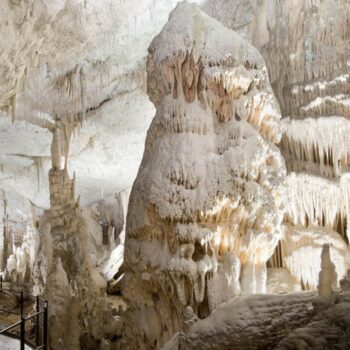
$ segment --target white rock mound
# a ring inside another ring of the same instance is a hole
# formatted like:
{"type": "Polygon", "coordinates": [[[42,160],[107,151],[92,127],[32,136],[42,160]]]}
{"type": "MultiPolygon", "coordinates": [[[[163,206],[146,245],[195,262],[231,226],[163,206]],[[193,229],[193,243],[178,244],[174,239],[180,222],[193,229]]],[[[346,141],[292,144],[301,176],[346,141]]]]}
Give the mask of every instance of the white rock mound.
{"type": "Polygon", "coordinates": [[[123,293],[130,305],[125,321],[128,326],[126,337],[126,347],[144,349],[158,348],[181,328],[185,306],[191,306],[195,315],[206,318],[219,304],[240,293],[257,293],[266,291],[266,262],[272,254],[281,234],[280,227],[283,215],[283,182],[285,174],[284,162],[275,144],[280,138],[279,122],[280,114],[270,86],[264,61],[258,52],[235,33],[201,12],[197,6],[183,2],[170,15],[169,21],[150,46],[147,68],[148,74],[148,95],[158,110],[148,132],[143,160],[130,197],[125,248],[125,284],[123,293]]]}

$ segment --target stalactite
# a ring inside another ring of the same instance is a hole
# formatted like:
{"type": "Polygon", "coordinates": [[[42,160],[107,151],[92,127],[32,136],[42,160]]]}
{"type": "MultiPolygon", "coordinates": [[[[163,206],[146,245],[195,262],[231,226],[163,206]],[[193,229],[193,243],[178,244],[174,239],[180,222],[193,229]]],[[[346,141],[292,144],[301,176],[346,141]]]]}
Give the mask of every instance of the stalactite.
{"type": "Polygon", "coordinates": [[[85,119],[86,113],[86,103],[87,89],[87,85],[85,72],[85,68],[82,66],[80,69],[80,82],[81,98],[82,110],[82,114],[81,127],[85,119]]]}
{"type": "Polygon", "coordinates": [[[62,122],[62,126],[64,131],[62,141],[62,145],[65,162],[64,164],[64,168],[67,169],[67,166],[69,154],[69,149],[70,141],[75,122],[71,115],[66,120],[62,122]]]}
{"type": "Polygon", "coordinates": [[[40,157],[34,157],[34,163],[36,170],[37,182],[37,186],[39,193],[41,189],[41,182],[40,180],[41,176],[42,171],[43,173],[42,162],[42,158],[40,157]]]}
{"type": "Polygon", "coordinates": [[[11,99],[11,108],[12,122],[13,124],[16,120],[16,112],[17,98],[16,94],[14,94],[11,99]]]}
{"type": "Polygon", "coordinates": [[[350,131],[350,124],[344,118],[336,117],[329,118],[307,119],[301,121],[297,120],[286,120],[284,126],[284,132],[280,146],[287,162],[287,167],[295,171],[311,171],[329,177],[340,177],[345,170],[350,167],[350,160],[347,156],[350,150],[350,142],[347,135],[350,131]],[[331,121],[332,128],[328,127],[331,121]]]}
{"type": "Polygon", "coordinates": [[[52,167],[55,168],[59,169],[61,168],[62,148],[62,144],[61,127],[57,122],[53,130],[53,139],[51,145],[51,153],[52,167]]]}
{"type": "Polygon", "coordinates": [[[267,263],[267,267],[272,268],[283,268],[285,267],[283,259],[284,259],[284,255],[282,241],[280,240],[276,246],[276,247],[273,254],[267,263]]]}
{"type": "Polygon", "coordinates": [[[346,242],[348,242],[347,233],[347,223],[350,195],[348,180],[345,178],[339,183],[320,178],[311,175],[301,174],[292,174],[287,177],[288,199],[286,203],[286,210],[287,208],[286,219],[295,225],[300,225],[305,227],[309,225],[317,225],[332,229],[340,233],[346,242]]]}

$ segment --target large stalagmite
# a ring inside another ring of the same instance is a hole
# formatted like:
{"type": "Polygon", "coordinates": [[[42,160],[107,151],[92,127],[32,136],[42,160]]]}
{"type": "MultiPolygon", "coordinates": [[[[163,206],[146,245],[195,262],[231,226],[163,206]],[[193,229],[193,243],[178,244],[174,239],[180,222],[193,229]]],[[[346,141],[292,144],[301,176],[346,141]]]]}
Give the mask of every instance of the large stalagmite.
{"type": "Polygon", "coordinates": [[[49,172],[50,196],[50,209],[42,216],[39,228],[41,240],[37,253],[36,268],[34,272],[35,291],[43,294],[49,303],[49,326],[50,346],[52,350],[75,349],[102,349],[102,345],[110,341],[105,338],[114,337],[118,334],[119,325],[111,313],[111,308],[100,294],[93,271],[92,261],[89,250],[89,229],[78,201],[75,198],[75,179],[70,179],[67,168],[70,134],[75,121],[70,118],[66,118],[62,120],[57,120],[53,129],[53,137],[51,149],[52,159],[52,167],[49,172]]]}
{"type": "Polygon", "coordinates": [[[280,116],[269,82],[264,60],[255,49],[237,35],[206,15],[195,5],[180,3],[170,16],[169,21],[150,46],[147,68],[148,76],[148,95],[158,110],[148,132],[143,160],[130,197],[125,248],[125,280],[123,293],[129,304],[125,322],[129,325],[126,331],[127,346],[131,349],[158,348],[180,328],[185,307],[190,305],[198,317],[206,317],[217,305],[242,292],[249,293],[266,292],[266,262],[272,254],[281,234],[280,227],[283,215],[283,181],[285,174],[284,162],[275,144],[280,138],[279,122],[280,116]]]}

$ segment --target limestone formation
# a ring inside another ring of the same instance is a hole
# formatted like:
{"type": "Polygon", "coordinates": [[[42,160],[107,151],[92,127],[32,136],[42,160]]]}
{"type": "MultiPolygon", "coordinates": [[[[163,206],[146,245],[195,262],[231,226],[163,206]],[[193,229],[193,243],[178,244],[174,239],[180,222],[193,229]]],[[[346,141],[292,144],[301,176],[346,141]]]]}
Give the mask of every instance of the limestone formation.
{"type": "MultiPolygon", "coordinates": [[[[322,228],[315,225],[305,228],[289,224],[284,226],[284,234],[276,249],[276,250],[268,265],[275,268],[285,268],[292,276],[304,289],[313,290],[317,289],[319,272],[321,267],[321,254],[324,244],[330,244],[329,250],[331,255],[332,262],[335,265],[337,276],[344,276],[349,266],[348,247],[346,243],[338,233],[328,228],[322,228]]],[[[307,208],[305,200],[303,208],[307,208]]],[[[304,216],[300,215],[301,219],[304,216]]]]}
{"type": "Polygon", "coordinates": [[[350,290],[350,269],[349,271],[348,269],[347,274],[340,282],[340,286],[342,291],[345,292],[349,292],[350,290]]]}
{"type": "Polygon", "coordinates": [[[335,267],[330,258],[329,245],[324,243],[321,256],[321,270],[319,274],[319,282],[318,287],[319,295],[323,298],[330,298],[332,295],[333,289],[332,291],[332,286],[336,285],[337,281],[337,275],[335,269],[335,267]]]}
{"type": "Polygon", "coordinates": [[[0,206],[3,213],[3,221],[0,227],[0,270],[3,278],[15,285],[24,285],[27,287],[32,285],[31,276],[35,262],[37,249],[40,241],[39,235],[36,224],[43,212],[42,210],[23,198],[17,194],[11,194],[2,192],[0,206]]]}
{"type": "Polygon", "coordinates": [[[341,294],[333,288],[337,282],[337,276],[335,271],[335,267],[330,258],[330,248],[328,244],[324,244],[321,256],[321,270],[319,274],[319,281],[318,288],[319,294],[313,301],[313,316],[310,322],[306,325],[293,330],[283,339],[279,343],[276,347],[275,350],[294,349],[331,349],[333,348],[346,349],[350,346],[350,338],[348,330],[349,324],[350,299],[348,294],[349,274],[340,282],[342,289],[341,294]]]}
{"type": "Polygon", "coordinates": [[[50,209],[43,216],[39,225],[41,237],[41,245],[37,254],[36,269],[34,276],[36,282],[35,289],[47,299],[50,305],[49,314],[50,345],[52,349],[98,349],[101,340],[106,341],[118,333],[119,322],[112,315],[111,308],[98,289],[98,280],[93,274],[93,267],[89,252],[90,246],[88,228],[78,201],[75,198],[75,178],[71,180],[68,174],[67,165],[70,136],[70,120],[57,121],[54,130],[51,150],[52,154],[52,167],[49,173],[50,193],[50,209]],[[104,327],[105,321],[110,326],[104,327]]]}
{"type": "Polygon", "coordinates": [[[349,127],[349,61],[350,51],[348,43],[349,38],[350,8],[348,1],[326,0],[274,1],[217,0],[204,2],[205,11],[228,27],[237,31],[259,49],[266,62],[271,83],[282,111],[282,137],[279,146],[287,167],[286,213],[284,221],[287,227],[285,239],[282,243],[288,250],[288,257],[284,249],[276,249],[271,265],[275,268],[287,268],[301,283],[305,289],[316,289],[320,263],[320,250],[323,243],[338,242],[331,249],[338,274],[339,281],[349,267],[348,257],[349,253],[348,221],[349,213],[348,177],[349,165],[349,139],[347,131],[349,127]],[[307,267],[296,267],[301,258],[296,258],[291,265],[286,261],[301,254],[307,262],[307,267]],[[290,244],[296,237],[298,242],[293,248],[290,244]],[[305,236],[318,242],[315,246],[305,236]],[[288,239],[288,234],[292,234],[292,238],[288,239]]]}
{"type": "Polygon", "coordinates": [[[295,293],[282,296],[265,295],[261,296],[238,297],[218,307],[215,312],[205,319],[195,322],[183,332],[177,333],[165,346],[165,350],[205,349],[216,350],[236,348],[243,349],[274,349],[278,350],[317,349],[325,350],[335,348],[347,349],[350,343],[348,330],[349,324],[350,299],[347,290],[348,278],[343,279],[341,283],[344,287],[342,294],[332,289],[332,283],[336,282],[335,268],[330,259],[329,246],[324,245],[322,252],[322,266],[319,284],[319,297],[312,293],[295,293]]]}
{"type": "MultiPolygon", "coordinates": [[[[350,349],[350,176],[350,0],[190,0],[199,6],[177,0],[78,0],[0,0],[0,273],[6,287],[21,288],[49,300],[50,349],[57,350],[103,350],[194,349],[350,349]],[[172,10],[169,21],[155,39],[172,10]]],[[[0,292],[0,305],[16,308],[19,299],[0,292]]],[[[0,325],[8,322],[0,315],[0,325]]]]}
{"type": "Polygon", "coordinates": [[[258,295],[238,297],[220,306],[207,318],[194,323],[185,333],[179,333],[166,345],[165,349],[170,350],[198,350],[253,349],[257,350],[264,349],[274,349],[277,344],[293,330],[306,324],[312,320],[313,312],[311,304],[316,294],[310,292],[306,293],[283,295],[258,295]]]}
{"type": "Polygon", "coordinates": [[[148,74],[148,93],[157,110],[147,136],[144,156],[130,197],[125,250],[125,277],[123,294],[129,304],[125,322],[130,326],[126,329],[126,347],[143,349],[159,348],[181,327],[183,310],[190,305],[195,314],[203,319],[219,304],[240,293],[259,293],[266,291],[266,262],[272,254],[281,234],[280,226],[283,214],[283,195],[284,163],[275,144],[280,138],[279,121],[280,115],[270,86],[264,61],[257,51],[237,35],[206,15],[195,5],[181,3],[175,9],[161,32],[150,45],[147,68],[148,74]]]}

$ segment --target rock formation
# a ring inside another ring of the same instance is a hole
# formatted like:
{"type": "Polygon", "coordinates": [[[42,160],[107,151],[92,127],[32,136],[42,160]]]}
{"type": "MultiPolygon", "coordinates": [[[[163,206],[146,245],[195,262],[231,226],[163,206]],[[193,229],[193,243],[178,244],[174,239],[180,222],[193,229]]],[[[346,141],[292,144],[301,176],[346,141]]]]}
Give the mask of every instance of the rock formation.
{"type": "Polygon", "coordinates": [[[206,349],[210,350],[239,349],[274,349],[278,350],[317,349],[323,350],[335,348],[346,349],[350,346],[349,327],[349,312],[350,308],[349,287],[349,280],[345,277],[341,282],[343,292],[332,290],[332,284],[336,283],[335,267],[330,259],[329,246],[325,245],[322,251],[321,262],[321,270],[319,278],[319,296],[309,292],[288,294],[284,296],[268,295],[258,295],[238,297],[220,306],[207,318],[203,320],[192,319],[188,327],[183,327],[184,331],[176,334],[165,346],[165,350],[206,349]]]}
{"type": "Polygon", "coordinates": [[[313,313],[312,308],[312,300],[316,297],[314,293],[309,292],[305,293],[284,295],[258,295],[238,297],[220,306],[207,318],[194,323],[185,333],[181,332],[175,335],[173,339],[166,344],[165,350],[195,350],[254,349],[272,349],[286,336],[294,329],[306,324],[312,320],[313,313]]]}
{"type": "Polygon", "coordinates": [[[308,324],[293,330],[283,339],[279,343],[276,347],[275,350],[294,349],[318,349],[323,350],[336,348],[341,349],[346,349],[350,347],[349,324],[350,300],[348,287],[349,283],[349,273],[345,278],[341,280],[341,285],[342,289],[340,293],[333,288],[337,282],[337,278],[334,265],[330,258],[329,245],[325,244],[322,250],[321,259],[321,270],[319,276],[318,290],[319,294],[313,301],[314,315],[308,324]]]}
{"type": "Polygon", "coordinates": [[[195,5],[181,3],[175,9],[161,32],[150,45],[147,68],[148,74],[148,95],[158,109],[147,136],[144,156],[130,198],[127,222],[127,235],[125,247],[125,277],[123,294],[130,305],[126,316],[127,330],[127,347],[144,349],[159,348],[181,325],[183,311],[188,304],[199,317],[206,317],[219,304],[240,293],[257,293],[266,291],[266,262],[272,254],[281,234],[280,227],[283,214],[283,194],[284,164],[275,143],[279,141],[280,133],[278,124],[280,116],[269,82],[264,61],[257,51],[237,35],[206,15],[195,5]]]}
{"type": "Polygon", "coordinates": [[[326,0],[274,1],[216,0],[207,2],[202,6],[212,16],[228,27],[234,29],[259,49],[266,62],[271,83],[282,111],[282,138],[279,145],[287,167],[287,189],[285,222],[287,231],[268,266],[275,268],[286,268],[300,283],[304,289],[316,289],[320,262],[322,244],[332,242],[331,253],[338,275],[338,280],[342,278],[349,267],[348,255],[349,251],[348,223],[349,211],[349,144],[347,131],[349,127],[349,61],[350,51],[348,43],[349,38],[350,8],[348,1],[326,0]],[[305,264],[297,266],[302,257],[305,264]],[[297,238],[298,244],[292,243],[297,238]]]}
{"type": "Polygon", "coordinates": [[[0,240],[0,272],[6,279],[6,285],[17,285],[49,299],[51,348],[55,349],[158,349],[170,339],[165,349],[216,348],[316,349],[349,348],[350,233],[349,229],[350,111],[350,0],[193,0],[202,8],[182,2],[171,15],[168,23],[147,50],[148,45],[179,0],[78,1],[70,0],[4,0],[0,2],[0,240]],[[129,203],[125,261],[123,265],[126,205],[144,151],[144,155],[129,203]],[[156,108],[156,115],[149,130],[144,150],[144,138],[156,108]],[[318,298],[311,293],[304,290],[319,290],[318,298]],[[121,317],[121,307],[128,309],[121,317]]]}
{"type": "Polygon", "coordinates": [[[39,233],[37,229],[37,224],[39,219],[43,212],[43,210],[37,207],[17,194],[6,193],[3,191],[0,195],[0,211],[3,212],[2,221],[0,228],[0,270],[3,278],[9,281],[13,284],[31,286],[31,275],[36,258],[36,254],[40,240],[39,233]]]}
{"type": "Polygon", "coordinates": [[[90,245],[88,228],[78,201],[75,198],[75,179],[71,180],[68,174],[67,167],[71,125],[72,120],[57,120],[53,130],[52,153],[52,167],[49,173],[50,193],[50,209],[43,216],[39,225],[41,240],[40,248],[37,254],[36,269],[34,273],[35,289],[47,299],[50,305],[49,314],[50,346],[53,350],[70,349],[99,349],[101,342],[110,342],[107,338],[116,336],[119,332],[120,327],[117,320],[113,317],[111,308],[97,287],[98,280],[93,274],[93,267],[89,249],[90,245]],[[108,326],[104,327],[105,322],[108,326]]]}
{"type": "Polygon", "coordinates": [[[340,279],[340,286],[342,291],[346,293],[348,293],[350,290],[350,269],[349,271],[348,269],[347,274],[341,281],[340,279]]]}
{"type": "Polygon", "coordinates": [[[324,243],[321,256],[321,270],[319,274],[319,280],[318,289],[320,297],[325,298],[331,298],[333,290],[332,286],[334,287],[337,282],[337,275],[335,270],[335,266],[332,262],[330,258],[329,245],[324,243]]]}

